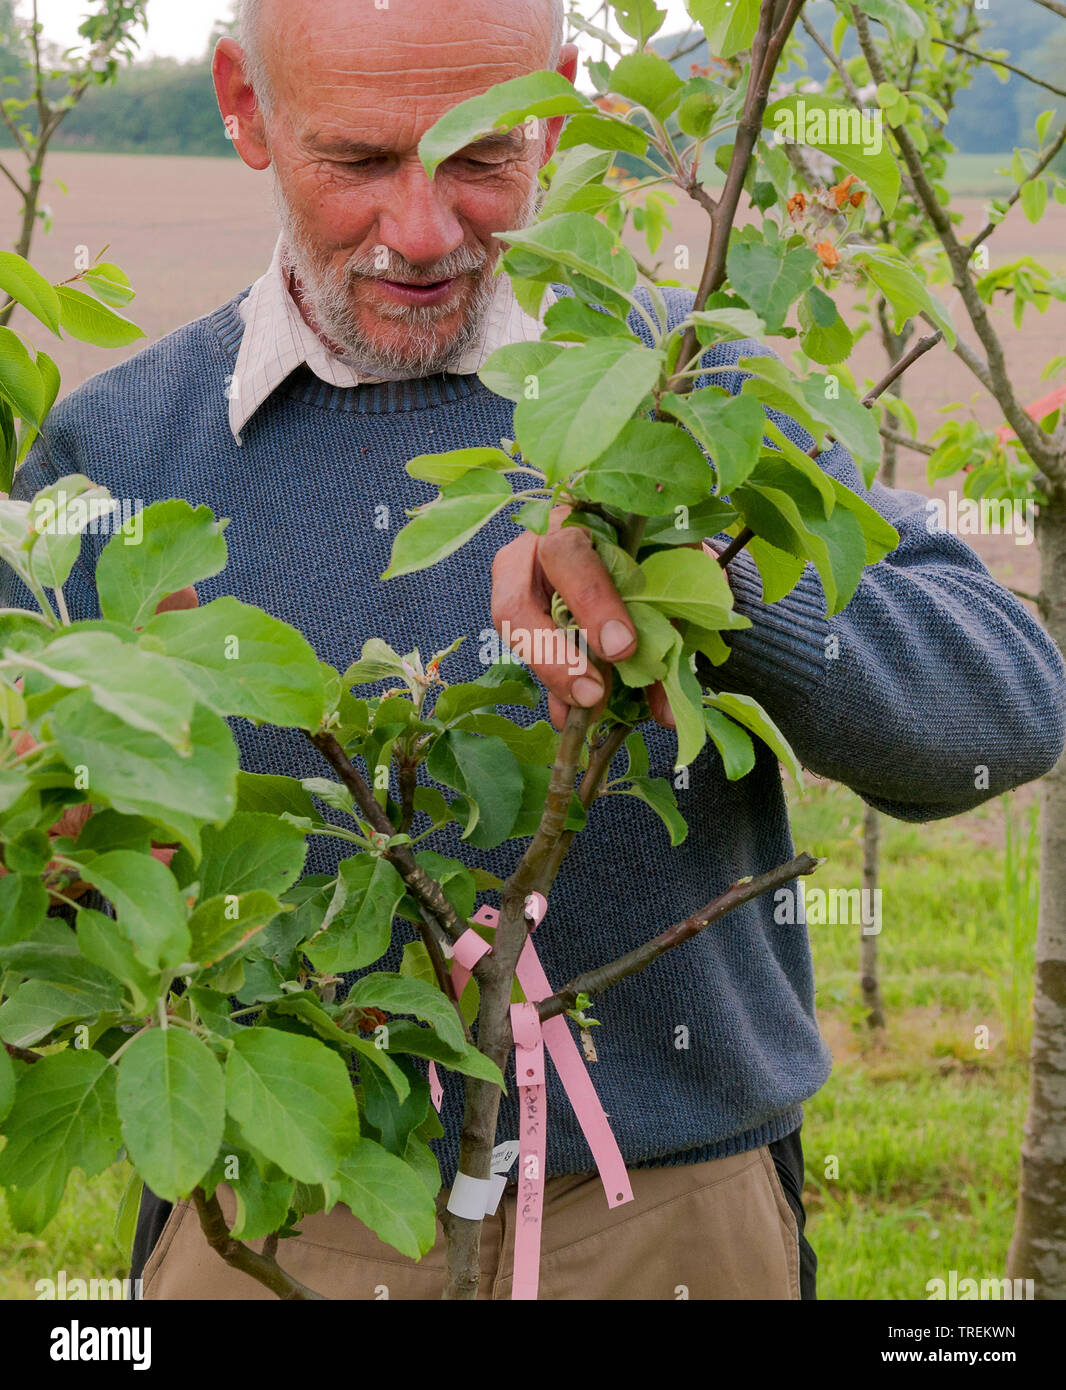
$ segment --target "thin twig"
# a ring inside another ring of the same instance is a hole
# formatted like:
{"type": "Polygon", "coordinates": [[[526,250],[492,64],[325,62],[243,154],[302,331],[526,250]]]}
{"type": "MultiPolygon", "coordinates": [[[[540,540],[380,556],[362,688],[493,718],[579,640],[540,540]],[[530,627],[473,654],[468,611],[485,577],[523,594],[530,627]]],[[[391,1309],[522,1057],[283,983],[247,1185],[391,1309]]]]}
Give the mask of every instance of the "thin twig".
{"type": "Polygon", "coordinates": [[[1066,97],[1066,90],[1047,82],[1004,60],[971,48],[951,40],[941,37],[934,41],[938,43],[985,63],[1002,67],[1030,82],[1048,90],[1061,97],[1066,97]]]}
{"type": "Polygon", "coordinates": [[[208,1198],[203,1188],[198,1187],[193,1190],[192,1199],[199,1217],[201,1228],[210,1247],[230,1266],[248,1275],[267,1288],[283,1301],[323,1301],[324,1296],[309,1288],[288,1274],[266,1250],[261,1254],[233,1237],[227,1224],[216,1194],[208,1198]]]}
{"type": "Polygon", "coordinates": [[[597,995],[626,978],[644,970],[662,955],[687,941],[744,904],[801,876],[813,874],[825,861],[804,853],[791,861],[756,877],[739,880],[724,893],[688,918],[675,924],[639,947],[614,961],[584,973],[537,1005],[539,1017],[544,1022],[575,1007],[578,994],[597,995]]]}

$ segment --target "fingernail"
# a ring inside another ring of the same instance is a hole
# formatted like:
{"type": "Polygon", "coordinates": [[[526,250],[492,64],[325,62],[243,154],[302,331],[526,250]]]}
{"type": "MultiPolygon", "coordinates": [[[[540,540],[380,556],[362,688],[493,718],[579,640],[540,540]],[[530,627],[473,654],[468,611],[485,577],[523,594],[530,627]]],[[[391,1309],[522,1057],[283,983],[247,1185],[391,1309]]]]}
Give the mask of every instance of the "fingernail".
{"type": "Polygon", "coordinates": [[[608,659],[613,659],[631,646],[633,642],[633,633],[625,624],[618,620],[610,620],[604,624],[600,634],[600,646],[603,656],[608,659]]]}
{"type": "Polygon", "coordinates": [[[602,699],[604,692],[604,688],[600,682],[589,677],[585,676],[574,681],[572,688],[573,697],[581,707],[592,707],[602,699]]]}

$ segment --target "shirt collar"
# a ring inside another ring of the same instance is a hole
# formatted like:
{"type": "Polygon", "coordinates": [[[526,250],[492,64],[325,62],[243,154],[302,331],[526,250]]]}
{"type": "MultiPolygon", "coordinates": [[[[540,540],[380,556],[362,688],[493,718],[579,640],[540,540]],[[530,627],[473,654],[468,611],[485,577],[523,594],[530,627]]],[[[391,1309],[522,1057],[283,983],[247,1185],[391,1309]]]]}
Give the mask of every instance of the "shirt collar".
{"type": "MultiPolygon", "coordinates": [[[[283,265],[283,238],[278,239],[270,266],[241,303],[240,311],[245,327],[229,391],[229,424],[236,443],[242,444],[242,431],[249,420],[294,370],[304,364],[324,382],[342,389],[389,380],[403,379],[403,373],[382,377],[361,372],[351,361],[333,352],[307,324],[290,292],[288,274],[283,265]]],[[[493,351],[506,344],[539,339],[542,325],[520,308],[507,275],[500,274],[480,341],[469,348],[452,370],[460,375],[476,374],[493,351]]],[[[557,298],[548,287],[541,313],[557,298]]]]}

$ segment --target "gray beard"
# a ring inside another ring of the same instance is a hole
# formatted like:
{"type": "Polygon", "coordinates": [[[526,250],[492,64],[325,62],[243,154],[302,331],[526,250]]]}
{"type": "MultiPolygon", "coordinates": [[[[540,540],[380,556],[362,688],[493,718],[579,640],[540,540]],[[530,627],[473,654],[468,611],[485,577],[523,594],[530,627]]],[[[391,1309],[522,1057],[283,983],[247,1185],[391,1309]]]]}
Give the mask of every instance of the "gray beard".
{"type": "MultiPolygon", "coordinates": [[[[430,267],[415,267],[390,250],[388,267],[382,269],[373,254],[355,254],[339,271],[310,239],[285,199],[275,177],[274,194],[283,235],[283,268],[295,276],[304,303],[318,331],[343,351],[346,360],[362,375],[393,378],[429,376],[456,368],[466,352],[483,338],[488,315],[497,291],[497,279],[489,273],[487,252],[463,245],[430,267]],[[351,304],[351,289],[359,278],[434,281],[481,272],[458,332],[442,344],[435,325],[454,311],[453,306],[392,306],[381,311],[381,318],[402,324],[407,331],[404,340],[385,346],[367,337],[351,304]]],[[[518,225],[527,226],[535,214],[537,195],[534,191],[518,225]]]]}

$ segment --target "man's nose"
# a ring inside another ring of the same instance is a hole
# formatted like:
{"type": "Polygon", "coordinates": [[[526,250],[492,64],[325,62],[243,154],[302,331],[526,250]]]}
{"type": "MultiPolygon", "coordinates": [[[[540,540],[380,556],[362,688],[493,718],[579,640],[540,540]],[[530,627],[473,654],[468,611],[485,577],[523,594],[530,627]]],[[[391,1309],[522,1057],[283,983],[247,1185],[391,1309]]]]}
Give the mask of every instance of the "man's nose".
{"type": "Polygon", "coordinates": [[[416,160],[413,165],[406,165],[392,183],[389,200],[379,215],[380,240],[393,251],[415,265],[432,263],[454,251],[465,242],[465,232],[439,186],[429,179],[421,163],[416,160]]]}

